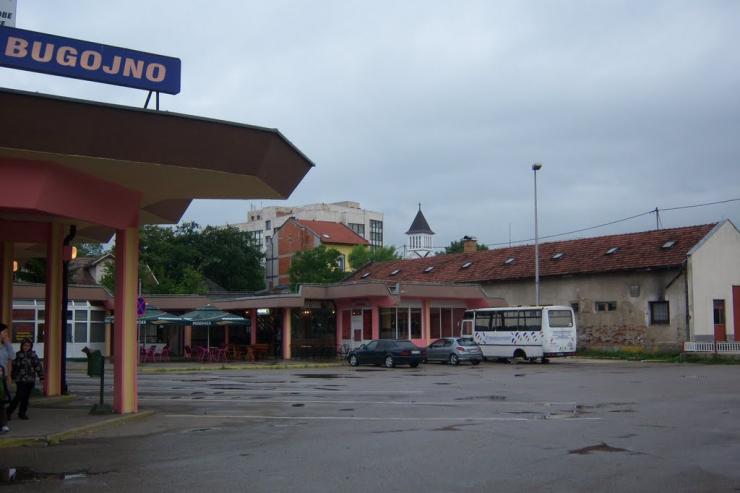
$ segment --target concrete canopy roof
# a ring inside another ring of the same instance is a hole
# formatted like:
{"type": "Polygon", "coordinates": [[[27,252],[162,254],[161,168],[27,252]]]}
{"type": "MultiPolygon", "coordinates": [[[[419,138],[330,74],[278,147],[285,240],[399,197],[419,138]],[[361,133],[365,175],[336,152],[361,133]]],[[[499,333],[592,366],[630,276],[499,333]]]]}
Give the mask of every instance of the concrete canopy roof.
{"type": "MultiPolygon", "coordinates": [[[[18,165],[40,163],[66,169],[140,194],[139,224],[170,224],[178,222],[193,199],[283,199],[288,197],[314,164],[277,130],[171,113],[41,95],[26,92],[0,89],[0,164],[18,165]]],[[[27,210],[4,209],[0,205],[0,220],[21,221],[55,221],[77,225],[77,238],[105,242],[113,236],[114,227],[27,210]]]]}

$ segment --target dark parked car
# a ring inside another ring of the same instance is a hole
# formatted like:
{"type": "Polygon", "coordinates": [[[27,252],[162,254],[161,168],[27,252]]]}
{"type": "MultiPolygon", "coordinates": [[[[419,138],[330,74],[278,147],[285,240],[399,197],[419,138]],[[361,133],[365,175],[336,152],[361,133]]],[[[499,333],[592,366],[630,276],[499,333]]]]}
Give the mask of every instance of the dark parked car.
{"type": "Polygon", "coordinates": [[[424,349],[418,347],[408,340],[374,340],[355,349],[349,352],[347,359],[351,366],[356,366],[363,364],[371,364],[382,365],[391,368],[399,364],[403,365],[407,364],[413,368],[418,366],[425,358],[425,353],[424,349]]]}
{"type": "Polygon", "coordinates": [[[446,362],[452,365],[457,365],[462,361],[469,361],[474,365],[479,364],[483,358],[482,351],[472,338],[468,337],[446,337],[433,342],[427,347],[426,354],[426,360],[429,362],[446,362]]]}

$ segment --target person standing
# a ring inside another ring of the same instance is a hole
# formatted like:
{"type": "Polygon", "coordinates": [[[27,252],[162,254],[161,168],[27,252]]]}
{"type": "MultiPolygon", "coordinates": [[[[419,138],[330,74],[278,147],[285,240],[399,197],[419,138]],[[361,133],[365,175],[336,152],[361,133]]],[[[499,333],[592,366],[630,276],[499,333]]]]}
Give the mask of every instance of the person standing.
{"type": "Polygon", "coordinates": [[[35,385],[36,375],[42,382],[44,377],[42,367],[39,359],[35,352],[32,350],[33,344],[31,340],[27,338],[21,342],[21,350],[17,352],[12,367],[12,378],[16,384],[16,393],[7,410],[7,417],[9,420],[16,408],[20,405],[18,417],[24,420],[28,419],[27,411],[30,395],[35,385]]]}
{"type": "Polygon", "coordinates": [[[14,356],[14,350],[10,341],[10,337],[8,327],[6,324],[0,323],[0,364],[5,370],[5,383],[9,388],[11,383],[10,372],[11,366],[14,356]]]}
{"type": "Polygon", "coordinates": [[[6,373],[5,368],[0,364],[0,432],[3,433],[10,431],[7,422],[6,405],[11,399],[10,391],[6,382],[6,373]]]}

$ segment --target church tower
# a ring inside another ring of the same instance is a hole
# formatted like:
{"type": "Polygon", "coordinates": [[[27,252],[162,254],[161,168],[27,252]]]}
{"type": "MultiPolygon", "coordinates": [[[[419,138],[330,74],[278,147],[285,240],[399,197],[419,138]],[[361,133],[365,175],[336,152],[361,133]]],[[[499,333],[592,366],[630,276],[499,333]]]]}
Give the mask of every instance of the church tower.
{"type": "Polygon", "coordinates": [[[431,229],[421,210],[421,205],[419,202],[419,209],[409,229],[405,234],[409,236],[406,258],[420,258],[427,257],[432,255],[432,237],[435,233],[431,229]]]}

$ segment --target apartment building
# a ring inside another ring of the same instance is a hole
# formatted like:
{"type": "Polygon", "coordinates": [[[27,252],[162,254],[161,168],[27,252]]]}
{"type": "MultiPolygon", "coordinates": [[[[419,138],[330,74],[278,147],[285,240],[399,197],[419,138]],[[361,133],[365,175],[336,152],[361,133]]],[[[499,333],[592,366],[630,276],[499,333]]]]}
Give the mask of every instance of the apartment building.
{"type": "Polygon", "coordinates": [[[332,203],[318,203],[301,206],[272,206],[250,210],[247,215],[247,222],[234,224],[240,230],[250,232],[264,254],[266,253],[277,228],[281,227],[291,217],[299,220],[324,221],[344,224],[360,236],[368,241],[371,246],[383,246],[383,213],[363,209],[358,202],[348,201],[332,203]]]}

